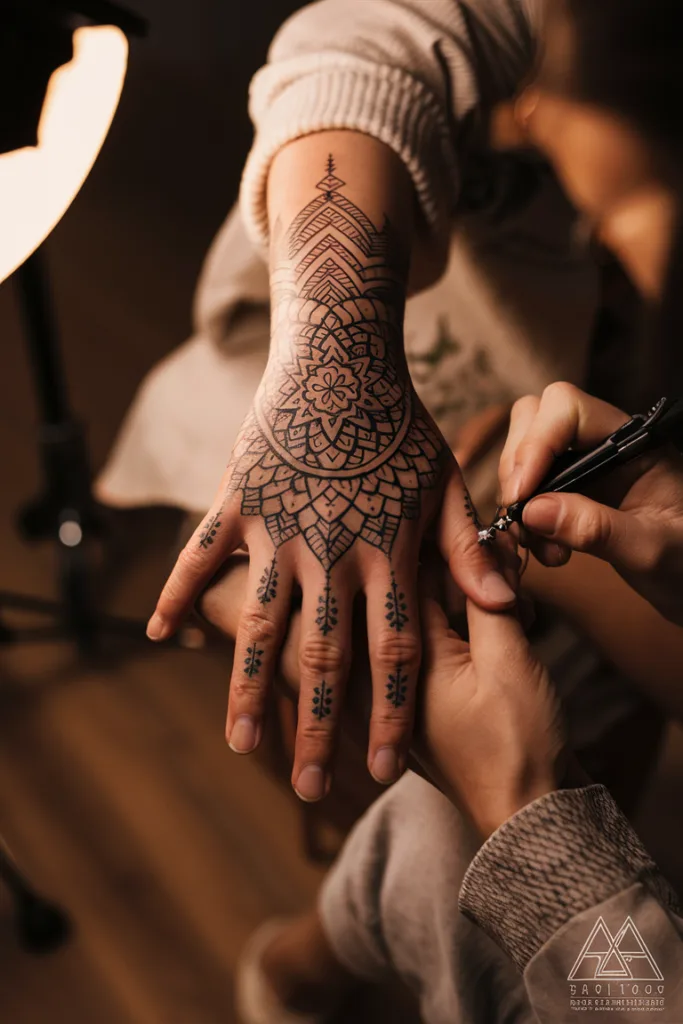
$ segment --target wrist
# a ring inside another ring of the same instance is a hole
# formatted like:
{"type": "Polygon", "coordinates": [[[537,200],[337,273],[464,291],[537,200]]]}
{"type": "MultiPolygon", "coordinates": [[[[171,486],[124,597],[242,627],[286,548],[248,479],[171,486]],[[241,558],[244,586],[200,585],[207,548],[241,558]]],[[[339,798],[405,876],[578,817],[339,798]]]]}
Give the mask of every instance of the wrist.
{"type": "Polygon", "coordinates": [[[553,792],[584,787],[592,783],[571,753],[564,748],[554,761],[538,762],[534,760],[527,760],[493,793],[478,802],[477,806],[472,808],[471,815],[478,832],[486,840],[507,821],[529,805],[553,792]]]}

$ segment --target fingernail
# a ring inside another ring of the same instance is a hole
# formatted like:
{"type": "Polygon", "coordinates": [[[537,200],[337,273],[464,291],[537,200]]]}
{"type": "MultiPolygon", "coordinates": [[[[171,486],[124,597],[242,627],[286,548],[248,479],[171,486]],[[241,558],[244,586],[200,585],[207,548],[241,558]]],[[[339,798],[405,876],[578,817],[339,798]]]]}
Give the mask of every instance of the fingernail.
{"type": "Polygon", "coordinates": [[[553,534],[557,527],[559,512],[558,502],[555,498],[548,496],[541,496],[528,504],[523,511],[523,521],[524,525],[542,534],[553,534]]]}
{"type": "Polygon", "coordinates": [[[298,797],[305,802],[315,802],[323,798],[325,794],[325,777],[321,766],[310,764],[304,767],[300,773],[294,788],[298,797]]]}
{"type": "Polygon", "coordinates": [[[511,505],[520,499],[522,491],[522,486],[524,475],[524,469],[518,466],[513,472],[510,477],[505,489],[505,493],[507,498],[506,504],[511,505]]]}
{"type": "Polygon", "coordinates": [[[554,565],[558,567],[562,567],[567,564],[571,556],[571,550],[560,544],[550,544],[549,547],[553,554],[552,560],[554,565]]]}
{"type": "Polygon", "coordinates": [[[251,716],[245,715],[239,715],[235,721],[228,742],[230,749],[239,754],[247,754],[253,751],[257,744],[257,729],[255,720],[251,716]]]}
{"type": "Polygon", "coordinates": [[[163,640],[168,636],[168,627],[162,616],[155,612],[148,623],[146,632],[148,638],[156,642],[163,640]]]}
{"type": "Polygon", "coordinates": [[[516,601],[516,594],[499,572],[492,571],[482,579],[481,586],[483,597],[487,600],[494,603],[511,604],[516,601]]]}
{"type": "Polygon", "coordinates": [[[371,769],[371,773],[374,779],[378,782],[385,785],[392,783],[398,779],[400,772],[399,761],[397,753],[393,747],[385,746],[378,750],[373,761],[371,769]]]}

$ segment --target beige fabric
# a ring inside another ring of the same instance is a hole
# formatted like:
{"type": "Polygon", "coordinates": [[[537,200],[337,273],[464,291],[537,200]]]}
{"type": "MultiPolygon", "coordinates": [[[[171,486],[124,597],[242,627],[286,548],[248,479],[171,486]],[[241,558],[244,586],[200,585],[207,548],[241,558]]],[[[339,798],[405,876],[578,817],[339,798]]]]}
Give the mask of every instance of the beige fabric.
{"type": "Polygon", "coordinates": [[[257,134],[244,173],[240,203],[249,235],[258,245],[268,245],[266,186],[270,162],[284,144],[307,134],[330,128],[351,129],[369,134],[385,143],[402,159],[412,177],[425,219],[435,235],[446,236],[462,185],[467,132],[462,129],[471,112],[511,95],[531,65],[534,51],[532,22],[537,19],[538,0],[322,0],[295,13],[279,31],[270,49],[268,64],[254,76],[250,93],[250,112],[257,134]]]}

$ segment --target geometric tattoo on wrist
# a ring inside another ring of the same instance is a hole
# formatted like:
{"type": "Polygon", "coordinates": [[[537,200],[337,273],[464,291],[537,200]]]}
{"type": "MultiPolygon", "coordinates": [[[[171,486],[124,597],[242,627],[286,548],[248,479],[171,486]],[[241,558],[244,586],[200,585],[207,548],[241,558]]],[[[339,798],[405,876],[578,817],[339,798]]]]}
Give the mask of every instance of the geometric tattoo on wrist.
{"type": "Polygon", "coordinates": [[[272,360],[233,454],[229,493],[240,493],[242,516],[261,516],[276,551],[291,538],[302,536],[326,573],[326,592],[320,600],[318,628],[325,634],[336,624],[329,587],[331,569],[359,538],[390,556],[401,521],[420,518],[422,492],[437,485],[441,475],[445,445],[427,417],[417,406],[400,345],[407,261],[387,219],[380,229],[343,193],[345,183],[337,176],[331,155],[316,196],[301,210],[276,248],[285,255],[274,263],[272,274],[272,360]]]}
{"type": "Polygon", "coordinates": [[[319,687],[314,687],[314,695],[312,699],[312,712],[314,717],[321,721],[331,713],[332,699],[332,692],[333,688],[328,685],[324,679],[319,687]]]}

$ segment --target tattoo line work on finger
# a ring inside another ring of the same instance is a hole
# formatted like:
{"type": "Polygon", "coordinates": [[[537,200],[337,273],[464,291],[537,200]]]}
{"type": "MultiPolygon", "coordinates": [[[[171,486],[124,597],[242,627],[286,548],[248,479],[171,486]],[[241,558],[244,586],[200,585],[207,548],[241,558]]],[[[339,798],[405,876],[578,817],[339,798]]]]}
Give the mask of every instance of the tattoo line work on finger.
{"type": "Polygon", "coordinates": [[[206,550],[213,544],[217,533],[221,525],[222,509],[216,514],[208,519],[204,525],[201,532],[199,542],[199,546],[206,550]]]}
{"type": "Polygon", "coordinates": [[[467,516],[471,519],[477,530],[480,530],[483,526],[470,494],[466,489],[465,496],[465,508],[467,516]]]}
{"type": "Polygon", "coordinates": [[[312,699],[312,708],[313,716],[321,721],[331,713],[333,688],[328,685],[324,679],[319,687],[314,687],[314,695],[312,699]]]}
{"type": "Polygon", "coordinates": [[[388,675],[386,699],[394,708],[400,708],[406,701],[408,677],[407,673],[403,673],[403,667],[400,663],[396,665],[395,673],[388,675]]]}
{"type": "Polygon", "coordinates": [[[261,660],[264,650],[258,648],[255,643],[251,646],[247,647],[247,656],[244,660],[244,674],[251,678],[259,673],[262,662],[261,660]]]}
{"type": "Polygon", "coordinates": [[[260,604],[264,605],[269,603],[276,598],[279,575],[276,565],[276,556],[274,556],[271,563],[261,576],[257,590],[257,598],[260,604]]]}
{"type": "Polygon", "coordinates": [[[326,637],[337,624],[338,616],[337,600],[331,592],[331,587],[329,575],[327,573],[323,594],[319,597],[318,602],[316,622],[322,634],[326,637]]]}
{"type": "Polygon", "coordinates": [[[407,604],[405,600],[405,593],[399,590],[393,570],[391,573],[390,588],[386,595],[386,601],[385,606],[387,613],[385,617],[389,624],[389,627],[397,632],[401,632],[409,621],[408,615],[406,614],[407,604]]]}
{"type": "Polygon", "coordinates": [[[276,550],[294,537],[302,536],[327,574],[358,538],[390,555],[401,521],[419,518],[422,492],[438,485],[447,448],[424,412],[416,406],[401,347],[407,257],[388,220],[380,230],[344,193],[344,182],[336,176],[332,155],[318,187],[319,194],[304,207],[284,235],[281,247],[285,254],[272,269],[272,363],[235,448],[229,494],[239,494],[242,516],[261,516],[276,550]]]}

